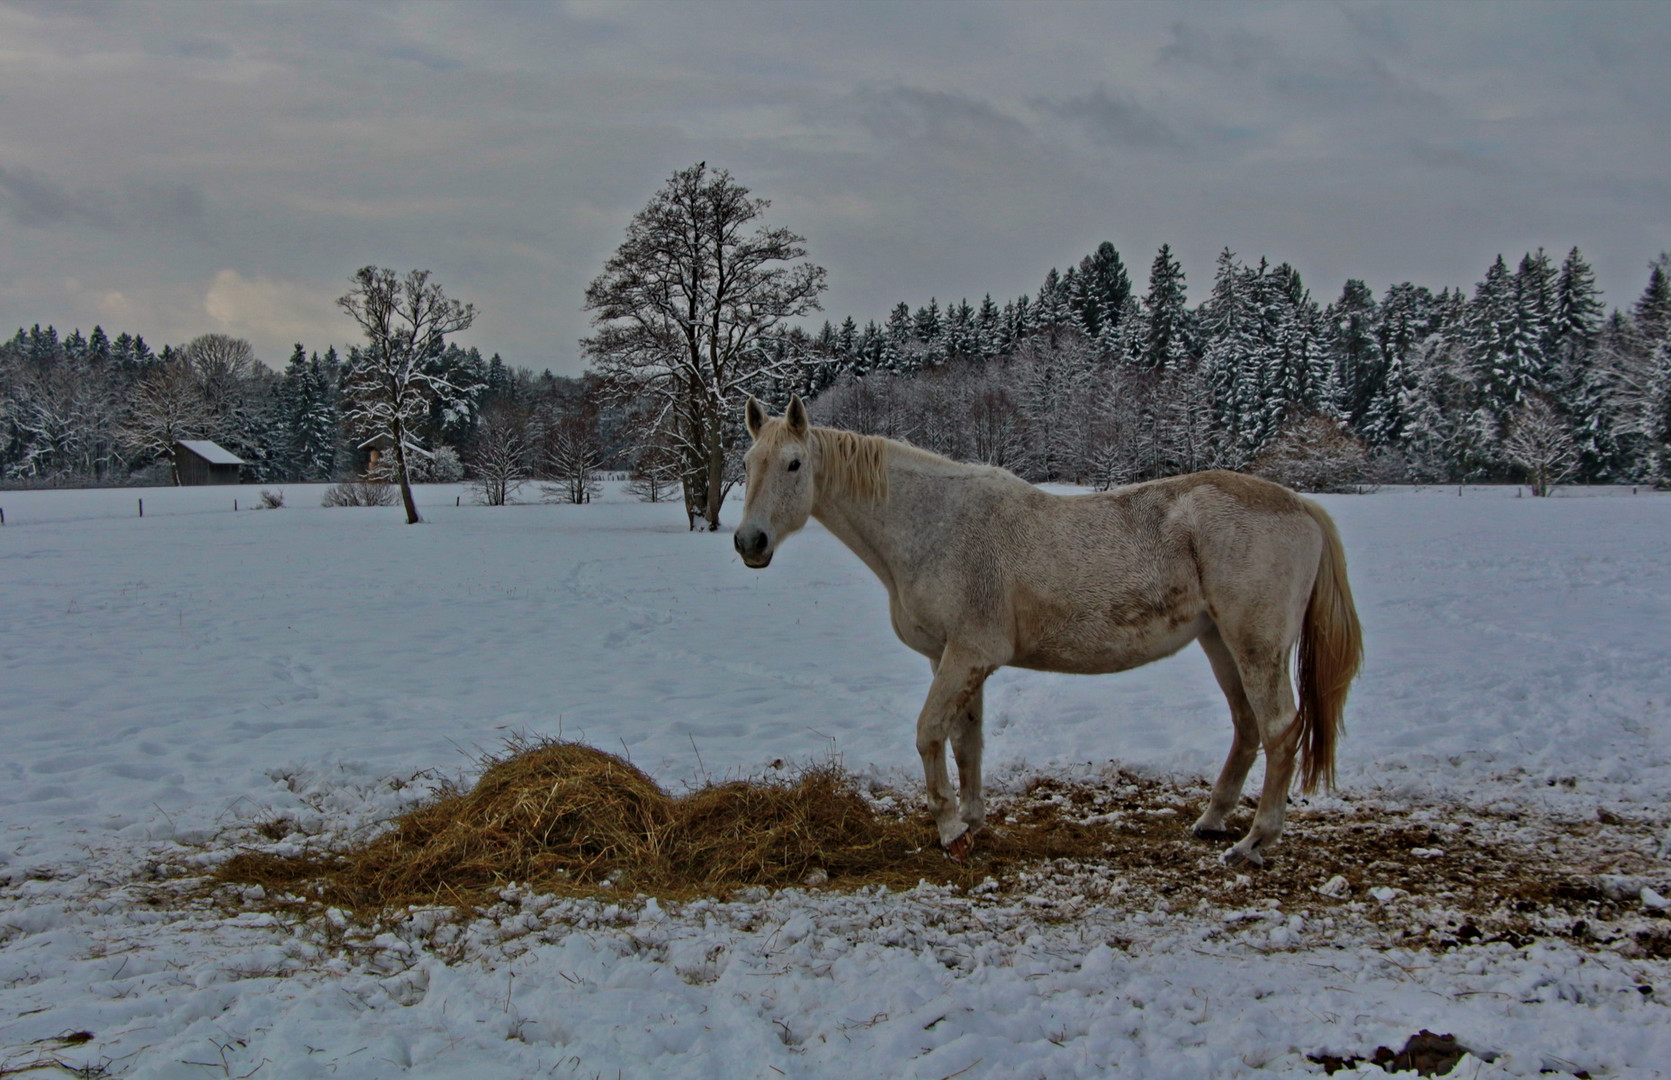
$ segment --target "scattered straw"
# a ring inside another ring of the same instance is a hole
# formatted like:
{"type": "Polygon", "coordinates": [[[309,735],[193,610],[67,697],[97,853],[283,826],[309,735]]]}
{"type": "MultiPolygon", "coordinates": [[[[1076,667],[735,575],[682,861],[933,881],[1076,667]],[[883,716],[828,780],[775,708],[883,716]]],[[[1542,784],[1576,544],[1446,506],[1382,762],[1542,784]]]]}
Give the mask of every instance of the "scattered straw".
{"type": "Polygon", "coordinates": [[[412,904],[481,905],[512,883],[559,895],[648,894],[671,899],[724,894],[744,886],[786,887],[813,882],[847,890],[872,884],[907,889],[922,880],[967,886],[1025,860],[1101,855],[1108,837],[1051,816],[981,838],[980,859],[961,865],[944,858],[925,814],[879,814],[847,775],[833,767],[812,768],[790,779],[723,783],[675,799],[625,759],[572,741],[514,744],[505,755],[491,758],[474,789],[445,791],[395,820],[386,833],[336,854],[287,856],[254,851],[237,854],[217,870],[220,881],[261,885],[271,892],[365,912],[412,904]]]}

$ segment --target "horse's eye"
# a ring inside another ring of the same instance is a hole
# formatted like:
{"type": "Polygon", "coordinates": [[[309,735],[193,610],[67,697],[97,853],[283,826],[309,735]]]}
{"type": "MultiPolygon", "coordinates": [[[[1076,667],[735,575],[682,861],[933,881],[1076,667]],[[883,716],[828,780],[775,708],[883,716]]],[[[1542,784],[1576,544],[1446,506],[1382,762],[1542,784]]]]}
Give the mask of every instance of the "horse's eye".
{"type": "Polygon", "coordinates": [[[798,458],[791,461],[787,467],[790,472],[798,471],[801,465],[801,461],[798,458]]]}

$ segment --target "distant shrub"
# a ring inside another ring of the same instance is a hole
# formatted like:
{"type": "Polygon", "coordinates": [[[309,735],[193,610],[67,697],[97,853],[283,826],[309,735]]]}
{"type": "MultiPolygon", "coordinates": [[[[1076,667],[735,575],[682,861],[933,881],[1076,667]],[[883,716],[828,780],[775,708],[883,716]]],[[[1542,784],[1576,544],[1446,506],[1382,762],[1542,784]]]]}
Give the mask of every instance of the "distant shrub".
{"type": "Polygon", "coordinates": [[[1300,491],[1313,492],[1354,492],[1369,476],[1370,457],[1366,444],[1345,430],[1339,422],[1318,414],[1301,418],[1276,437],[1251,464],[1249,472],[1300,491]]]}
{"type": "MultiPolygon", "coordinates": [[[[465,470],[457,452],[452,447],[442,444],[427,454],[414,451],[408,453],[408,478],[411,483],[454,483],[463,479],[465,470]]],[[[396,483],[399,479],[397,460],[393,454],[385,453],[380,456],[378,464],[366,474],[366,479],[376,482],[396,483]]]]}
{"type": "Polygon", "coordinates": [[[399,500],[398,490],[390,484],[373,482],[360,479],[336,484],[325,491],[322,501],[323,507],[381,507],[394,506],[399,500]]]}
{"type": "Polygon", "coordinates": [[[668,500],[677,493],[678,486],[677,479],[652,471],[630,475],[625,490],[640,501],[656,503],[668,500]]]}
{"type": "Polygon", "coordinates": [[[264,489],[260,491],[259,498],[261,508],[270,509],[282,508],[285,504],[283,489],[275,492],[264,489]]]}

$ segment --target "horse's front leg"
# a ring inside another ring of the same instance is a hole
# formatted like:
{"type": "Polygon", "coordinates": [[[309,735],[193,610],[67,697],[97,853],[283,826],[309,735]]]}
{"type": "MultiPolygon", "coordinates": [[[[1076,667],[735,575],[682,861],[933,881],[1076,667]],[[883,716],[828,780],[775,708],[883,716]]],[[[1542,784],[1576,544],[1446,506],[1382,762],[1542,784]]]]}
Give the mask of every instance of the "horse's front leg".
{"type": "Polygon", "coordinates": [[[948,648],[942,655],[917,724],[917,746],[923,763],[928,807],[936,822],[942,846],[956,859],[967,853],[972,839],[972,829],[983,817],[980,781],[980,725],[981,693],[984,680],[995,669],[972,655],[948,648]],[[958,761],[962,805],[950,782],[944,754],[949,737],[958,761]]]}
{"type": "Polygon", "coordinates": [[[963,850],[957,853],[958,858],[966,851],[969,843],[985,822],[982,774],[984,683],[975,686],[967,706],[954,721],[951,733],[952,752],[957,767],[959,786],[959,818],[966,830],[962,835],[963,850]]]}

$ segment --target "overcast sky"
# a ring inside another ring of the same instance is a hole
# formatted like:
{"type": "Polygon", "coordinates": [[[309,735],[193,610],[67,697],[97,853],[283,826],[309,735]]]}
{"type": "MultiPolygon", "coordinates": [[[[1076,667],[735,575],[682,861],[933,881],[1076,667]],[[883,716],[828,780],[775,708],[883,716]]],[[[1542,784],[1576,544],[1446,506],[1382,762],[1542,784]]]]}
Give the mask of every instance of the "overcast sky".
{"type": "Polygon", "coordinates": [[[215,330],[249,338],[269,365],[281,368],[294,340],[315,348],[354,341],[353,325],[332,304],[361,264],[424,269],[480,313],[465,341],[533,370],[581,371],[582,296],[632,217],[674,170],[703,159],[774,202],[767,220],[805,235],[812,258],[829,269],[828,315],[883,319],[896,300],[1012,299],[1109,239],[1143,286],[1156,248],[1168,241],[1183,261],[1192,304],[1206,295],[1218,249],[1293,263],[1319,301],[1334,299],[1345,280],[1472,286],[1495,255],[1581,247],[1613,307],[1632,303],[1671,233],[1671,3],[1368,3],[667,3],[0,3],[0,330],[41,323],[142,333],[155,347],[215,330]]]}

